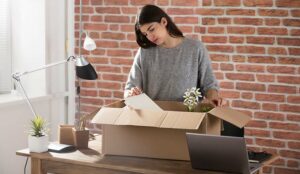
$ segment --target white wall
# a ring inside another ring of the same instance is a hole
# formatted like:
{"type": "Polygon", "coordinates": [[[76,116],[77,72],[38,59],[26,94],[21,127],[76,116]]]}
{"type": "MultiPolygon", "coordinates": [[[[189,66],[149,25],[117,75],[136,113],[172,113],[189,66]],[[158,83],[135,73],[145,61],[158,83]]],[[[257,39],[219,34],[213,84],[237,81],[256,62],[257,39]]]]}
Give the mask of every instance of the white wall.
{"type": "MultiPolygon", "coordinates": [[[[14,71],[22,71],[39,67],[43,65],[66,59],[66,54],[65,47],[67,22],[65,18],[66,10],[66,0],[11,0],[14,5],[13,13],[18,15],[13,18],[15,21],[13,25],[13,51],[14,71]]],[[[67,65],[60,65],[55,67],[51,68],[46,71],[39,71],[23,76],[22,81],[26,90],[30,95],[31,101],[37,113],[47,119],[50,124],[50,134],[51,140],[57,140],[57,128],[59,124],[66,122],[65,116],[72,112],[67,111],[67,107],[75,106],[75,103],[68,104],[70,96],[74,96],[74,92],[69,93],[67,87],[70,83],[74,84],[74,81],[68,83],[66,76],[70,71],[67,65]]],[[[18,174],[22,173],[26,158],[20,156],[16,156],[16,151],[27,147],[27,136],[25,133],[28,123],[33,116],[27,104],[21,96],[14,98],[18,98],[10,101],[1,99],[0,94],[0,135],[1,139],[0,148],[0,174],[18,174]]],[[[27,173],[30,173],[30,162],[27,167],[27,173]]]]}

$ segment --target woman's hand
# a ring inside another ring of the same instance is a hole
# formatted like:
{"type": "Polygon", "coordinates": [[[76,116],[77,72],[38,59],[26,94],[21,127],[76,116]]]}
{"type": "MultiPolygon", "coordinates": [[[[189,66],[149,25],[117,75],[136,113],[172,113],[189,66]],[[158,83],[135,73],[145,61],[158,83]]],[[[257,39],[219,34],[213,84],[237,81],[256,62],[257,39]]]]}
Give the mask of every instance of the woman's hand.
{"type": "Polygon", "coordinates": [[[142,90],[141,89],[137,87],[135,87],[131,88],[128,92],[127,98],[128,97],[129,97],[141,94],[142,92],[142,90]]]}
{"type": "Polygon", "coordinates": [[[225,106],[227,103],[228,102],[224,99],[220,97],[219,96],[218,91],[214,89],[209,89],[207,92],[207,94],[204,100],[205,100],[204,102],[213,104],[215,107],[220,106],[225,106]]]}

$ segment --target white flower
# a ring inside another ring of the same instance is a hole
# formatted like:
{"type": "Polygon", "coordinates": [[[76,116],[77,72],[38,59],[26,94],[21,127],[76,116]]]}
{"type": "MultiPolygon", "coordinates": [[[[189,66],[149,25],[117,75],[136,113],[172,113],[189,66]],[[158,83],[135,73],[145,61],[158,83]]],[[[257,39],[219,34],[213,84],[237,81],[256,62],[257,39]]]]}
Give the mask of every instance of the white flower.
{"type": "Polygon", "coordinates": [[[186,105],[189,109],[189,111],[194,108],[197,104],[199,100],[200,97],[202,97],[201,93],[199,88],[193,87],[191,89],[187,89],[185,93],[184,94],[183,99],[184,97],[184,103],[183,101],[184,105],[186,105]]]}

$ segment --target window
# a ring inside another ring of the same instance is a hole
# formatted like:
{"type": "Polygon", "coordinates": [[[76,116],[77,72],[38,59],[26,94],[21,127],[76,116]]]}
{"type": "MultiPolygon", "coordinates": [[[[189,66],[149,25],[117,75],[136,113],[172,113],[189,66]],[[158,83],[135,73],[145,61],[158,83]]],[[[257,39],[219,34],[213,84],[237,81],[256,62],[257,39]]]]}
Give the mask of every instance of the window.
{"type": "Polygon", "coordinates": [[[9,92],[11,88],[11,84],[12,80],[11,79],[12,69],[11,46],[10,25],[10,5],[9,0],[0,0],[0,93],[4,93],[9,92]]]}

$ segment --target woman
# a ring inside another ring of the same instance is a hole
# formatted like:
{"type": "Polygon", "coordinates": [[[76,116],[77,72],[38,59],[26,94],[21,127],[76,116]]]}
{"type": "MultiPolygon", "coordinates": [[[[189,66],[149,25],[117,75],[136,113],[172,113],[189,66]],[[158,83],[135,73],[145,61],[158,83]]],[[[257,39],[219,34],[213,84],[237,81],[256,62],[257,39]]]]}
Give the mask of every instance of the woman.
{"type": "Polygon", "coordinates": [[[189,88],[196,87],[200,88],[202,95],[204,95],[206,100],[218,106],[224,104],[223,100],[218,95],[218,85],[212,70],[211,65],[207,51],[203,44],[199,41],[184,37],[183,34],[164,11],[155,5],[147,5],[142,8],[140,13],[137,17],[135,27],[136,38],[137,42],[140,47],[135,57],[133,65],[131,69],[125,89],[124,97],[127,97],[145,93],[154,100],[172,100],[183,101],[184,92],[189,88]]]}

